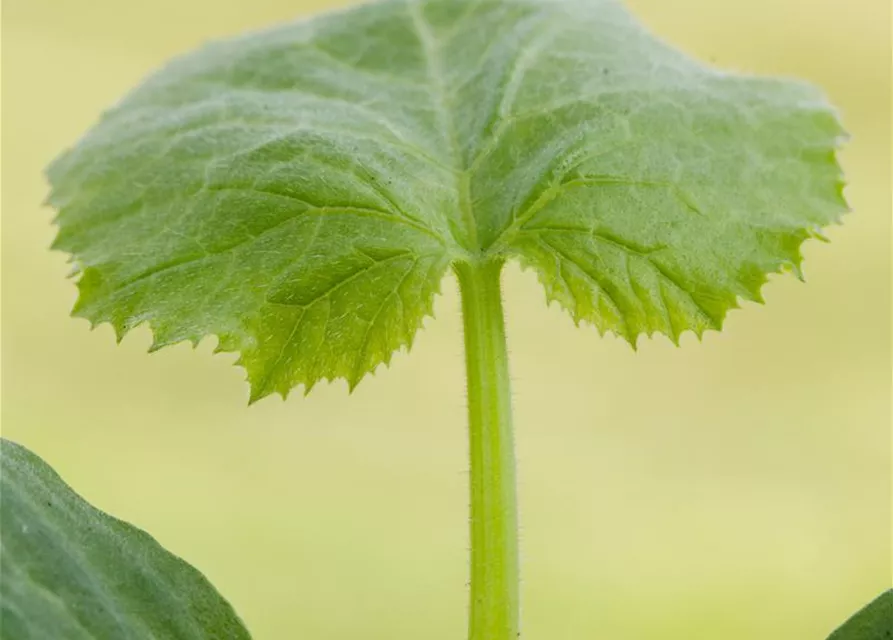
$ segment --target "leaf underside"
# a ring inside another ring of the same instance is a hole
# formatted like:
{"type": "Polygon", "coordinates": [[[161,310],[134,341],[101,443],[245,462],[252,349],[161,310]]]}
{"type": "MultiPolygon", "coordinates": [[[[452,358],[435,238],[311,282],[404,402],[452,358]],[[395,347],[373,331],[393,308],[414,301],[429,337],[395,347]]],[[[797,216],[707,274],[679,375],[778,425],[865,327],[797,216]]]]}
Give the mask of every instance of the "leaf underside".
{"type": "Polygon", "coordinates": [[[181,640],[247,640],[250,636],[231,607],[198,571],[167,551],[145,532],[103,513],[85,502],[41,459],[20,445],[0,438],[0,545],[2,549],[0,556],[0,640],[148,640],[165,638],[181,640]]]}
{"type": "Polygon", "coordinates": [[[840,628],[830,636],[828,640],[893,640],[893,588],[885,592],[871,603],[857,613],[840,628]]]}
{"type": "Polygon", "coordinates": [[[817,90],[798,82],[729,75],[703,66],[651,37],[615,0],[395,0],[372,4],[212,45],[174,61],[131,93],[47,170],[59,229],[55,247],[73,255],[80,294],[74,313],[95,323],[110,322],[119,336],[145,321],[154,333],[154,348],[216,334],[220,351],[238,351],[255,399],[303,384],[308,391],[319,379],[345,378],[351,386],[413,340],[451,263],[513,259],[536,272],[547,293],[575,318],[635,342],[641,334],[663,333],[677,342],[684,331],[717,330],[739,299],[758,300],[769,272],[800,269],[800,245],[847,210],[835,150],[844,136],[836,114],[817,90]]]}

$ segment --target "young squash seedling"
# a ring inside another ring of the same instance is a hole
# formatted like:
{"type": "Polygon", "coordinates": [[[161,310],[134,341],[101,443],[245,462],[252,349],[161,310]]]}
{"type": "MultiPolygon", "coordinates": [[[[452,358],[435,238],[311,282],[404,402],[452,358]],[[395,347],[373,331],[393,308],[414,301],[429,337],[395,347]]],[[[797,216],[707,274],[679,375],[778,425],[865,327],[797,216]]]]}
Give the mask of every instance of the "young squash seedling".
{"type": "Polygon", "coordinates": [[[146,322],[155,336],[152,349],[216,335],[220,352],[237,352],[251,384],[251,402],[301,385],[307,393],[318,380],[344,378],[351,389],[399,349],[409,347],[448,271],[456,273],[461,293],[466,352],[471,470],[471,582],[469,636],[472,640],[509,640],[519,636],[517,516],[509,375],[500,286],[502,266],[513,260],[536,273],[547,295],[580,321],[623,337],[635,346],[640,335],[664,334],[677,343],[683,333],[717,329],[739,299],[758,301],[768,273],[801,269],[801,244],[845,213],[841,172],[834,154],[844,134],[835,112],[816,89],[799,82],[731,75],[703,66],[652,37],[615,0],[387,0],[205,47],[168,65],[125,98],[48,170],[59,229],[55,247],[71,254],[79,277],[75,315],[113,326],[118,336],[146,322]]]}

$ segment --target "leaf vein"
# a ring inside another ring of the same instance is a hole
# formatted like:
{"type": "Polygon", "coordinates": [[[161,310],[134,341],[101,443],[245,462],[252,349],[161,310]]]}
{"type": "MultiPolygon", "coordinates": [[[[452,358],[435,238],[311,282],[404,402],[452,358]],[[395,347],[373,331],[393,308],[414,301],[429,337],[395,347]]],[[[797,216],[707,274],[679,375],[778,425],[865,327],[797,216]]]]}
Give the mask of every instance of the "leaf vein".
{"type": "Polygon", "coordinates": [[[616,312],[619,320],[624,328],[624,333],[628,335],[629,331],[626,317],[619,304],[612,294],[607,291],[603,282],[596,276],[591,273],[575,258],[543,237],[544,244],[549,247],[571,266],[584,276],[606,300],[609,302],[616,312]]]}
{"type": "Polygon", "coordinates": [[[375,313],[366,326],[354,364],[351,385],[356,384],[362,376],[362,372],[363,362],[366,357],[371,333],[382,312],[387,305],[388,301],[395,295],[402,300],[399,293],[400,288],[418,264],[421,258],[420,256],[416,256],[401,277],[399,281],[392,291],[383,297],[375,313]]]}
{"type": "Polygon", "coordinates": [[[452,165],[455,169],[455,185],[459,209],[466,226],[467,240],[471,247],[465,246],[468,251],[480,250],[477,234],[477,224],[471,208],[470,183],[470,176],[463,166],[461,159],[461,151],[444,80],[445,75],[438,44],[420,9],[420,2],[416,0],[405,0],[405,5],[418,34],[425,56],[429,81],[433,92],[432,96],[442,135],[448,144],[452,165]]]}
{"type": "Polygon", "coordinates": [[[370,271],[392,261],[405,258],[408,256],[418,255],[408,251],[403,251],[374,262],[355,271],[345,278],[338,281],[328,288],[324,290],[307,302],[303,303],[285,302],[277,302],[267,301],[267,304],[308,309],[322,299],[327,298],[350,283],[366,274],[370,271]]]}

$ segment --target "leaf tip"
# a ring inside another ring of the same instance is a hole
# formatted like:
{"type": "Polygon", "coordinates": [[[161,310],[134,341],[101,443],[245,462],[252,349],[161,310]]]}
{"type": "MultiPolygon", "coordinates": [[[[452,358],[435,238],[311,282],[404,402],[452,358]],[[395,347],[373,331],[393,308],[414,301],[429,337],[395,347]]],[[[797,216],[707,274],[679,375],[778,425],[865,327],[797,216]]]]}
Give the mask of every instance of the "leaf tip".
{"type": "Polygon", "coordinates": [[[248,406],[252,406],[261,400],[270,393],[259,388],[254,385],[249,386],[250,392],[249,390],[248,406]]]}

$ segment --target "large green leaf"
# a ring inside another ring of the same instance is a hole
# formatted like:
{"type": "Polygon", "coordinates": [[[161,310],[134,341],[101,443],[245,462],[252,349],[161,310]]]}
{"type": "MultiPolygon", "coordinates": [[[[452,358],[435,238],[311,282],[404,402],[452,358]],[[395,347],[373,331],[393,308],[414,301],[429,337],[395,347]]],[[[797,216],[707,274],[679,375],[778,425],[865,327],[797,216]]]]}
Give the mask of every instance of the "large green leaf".
{"type": "Polygon", "coordinates": [[[893,589],[887,591],[852,617],[839,629],[830,636],[828,640],[893,640],[893,589]]]}
{"type": "Polygon", "coordinates": [[[701,65],[653,38],[614,0],[389,0],[211,45],[168,65],[106,114],[98,125],[50,167],[51,204],[59,209],[57,247],[71,253],[80,272],[77,316],[113,324],[119,335],[146,321],[154,332],[156,347],[217,334],[221,351],[240,351],[255,398],[340,376],[352,385],[413,339],[451,263],[513,258],[536,271],[547,292],[576,318],[636,342],[639,335],[660,332],[677,341],[682,331],[716,329],[739,298],[758,300],[768,272],[800,269],[800,244],[846,210],[835,150],[843,134],[835,114],[818,91],[799,82],[730,75],[701,65]]]}
{"type": "Polygon", "coordinates": [[[22,446],[0,438],[0,573],[0,639],[11,640],[239,640],[251,637],[231,607],[198,571],[167,551],[145,532],[111,517],[85,502],[42,460],[22,446]]]}

